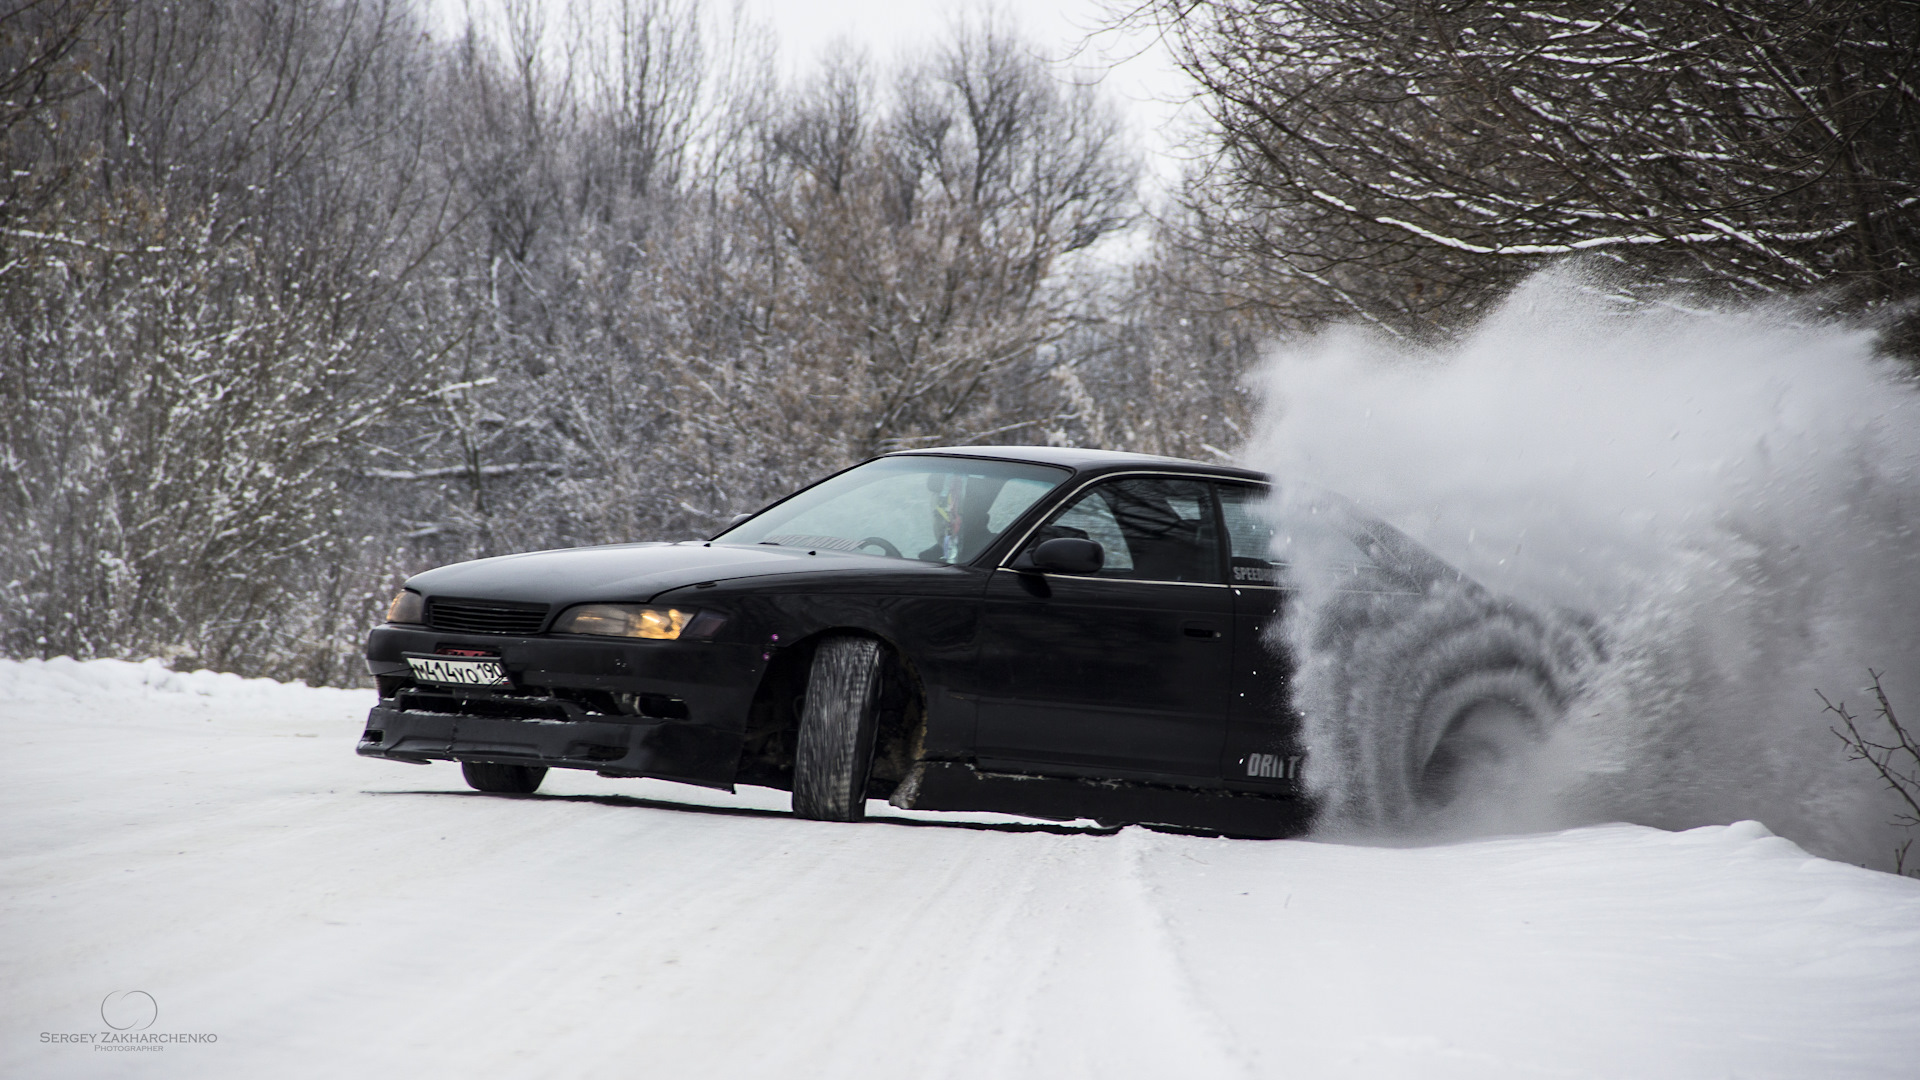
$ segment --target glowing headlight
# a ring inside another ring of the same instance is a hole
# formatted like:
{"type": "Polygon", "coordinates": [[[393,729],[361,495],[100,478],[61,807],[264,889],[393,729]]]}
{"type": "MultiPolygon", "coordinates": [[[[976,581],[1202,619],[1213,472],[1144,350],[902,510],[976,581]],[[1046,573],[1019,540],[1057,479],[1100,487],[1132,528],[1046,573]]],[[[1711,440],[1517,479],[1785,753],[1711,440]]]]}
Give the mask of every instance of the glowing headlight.
{"type": "Polygon", "coordinates": [[[386,621],[390,623],[411,623],[416,624],[424,622],[424,601],[422,595],[410,590],[403,590],[394,597],[387,612],[386,621]]]}
{"type": "Polygon", "coordinates": [[[695,615],[695,611],[637,605],[596,603],[576,606],[563,613],[553,626],[552,632],[665,640],[678,639],[695,615]]]}

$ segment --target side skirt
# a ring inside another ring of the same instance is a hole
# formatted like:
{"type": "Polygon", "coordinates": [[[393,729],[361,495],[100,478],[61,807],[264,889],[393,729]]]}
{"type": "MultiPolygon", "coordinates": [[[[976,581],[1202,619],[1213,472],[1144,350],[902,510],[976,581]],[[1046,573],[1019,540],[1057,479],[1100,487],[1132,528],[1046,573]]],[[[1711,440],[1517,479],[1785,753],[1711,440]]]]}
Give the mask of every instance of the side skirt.
{"type": "Polygon", "coordinates": [[[918,762],[890,799],[894,806],[915,810],[1000,812],[1053,820],[1091,818],[1106,823],[1165,825],[1249,838],[1287,838],[1304,834],[1312,824],[1312,806],[1306,800],[1229,792],[1177,789],[1122,782],[1078,780],[980,771],[967,763],[918,762]]]}

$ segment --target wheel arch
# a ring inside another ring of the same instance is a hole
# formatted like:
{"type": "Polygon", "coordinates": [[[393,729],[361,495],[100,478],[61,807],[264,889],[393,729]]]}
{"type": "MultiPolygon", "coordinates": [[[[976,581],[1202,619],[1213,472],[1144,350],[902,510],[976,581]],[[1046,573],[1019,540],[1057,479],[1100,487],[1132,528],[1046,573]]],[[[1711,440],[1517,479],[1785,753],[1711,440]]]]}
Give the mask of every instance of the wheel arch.
{"type": "Polygon", "coordinates": [[[884,662],[873,755],[868,784],[868,797],[887,798],[921,755],[925,729],[926,687],[910,654],[895,637],[864,625],[844,624],[818,628],[775,652],[763,673],[750,704],[737,775],[738,781],[791,791],[801,705],[817,644],[830,637],[853,636],[872,639],[880,643],[884,662]]]}

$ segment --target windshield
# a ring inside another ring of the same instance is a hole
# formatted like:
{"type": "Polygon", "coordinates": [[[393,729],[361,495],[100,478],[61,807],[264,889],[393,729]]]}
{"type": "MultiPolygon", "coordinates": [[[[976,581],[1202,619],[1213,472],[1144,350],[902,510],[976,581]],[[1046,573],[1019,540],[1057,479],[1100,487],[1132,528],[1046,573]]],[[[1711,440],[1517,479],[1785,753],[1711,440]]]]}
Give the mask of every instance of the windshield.
{"type": "Polygon", "coordinates": [[[718,543],[763,544],[850,551],[951,564],[970,562],[1037,501],[1069,476],[1066,469],[1018,462],[931,456],[907,456],[877,459],[825,480],[715,538],[718,543]]]}

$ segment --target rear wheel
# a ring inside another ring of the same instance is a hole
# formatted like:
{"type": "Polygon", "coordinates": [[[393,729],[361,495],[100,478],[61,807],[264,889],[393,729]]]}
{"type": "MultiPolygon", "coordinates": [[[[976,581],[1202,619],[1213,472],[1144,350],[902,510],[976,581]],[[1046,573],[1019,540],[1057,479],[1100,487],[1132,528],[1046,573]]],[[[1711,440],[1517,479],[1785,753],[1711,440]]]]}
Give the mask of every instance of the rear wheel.
{"type": "Polygon", "coordinates": [[[1294,627],[1305,658],[1295,682],[1296,699],[1305,702],[1310,781],[1322,795],[1323,825],[1336,829],[1393,827],[1480,813],[1511,799],[1530,759],[1555,731],[1603,651],[1598,636],[1584,621],[1498,599],[1475,585],[1440,586],[1418,596],[1336,592],[1294,627]]]}
{"type": "Polygon", "coordinates": [[[798,816],[820,820],[857,821],[864,817],[865,793],[873,752],[882,660],[881,644],[873,639],[848,636],[823,639],[815,650],[800,719],[793,778],[793,810],[798,816]]]}
{"type": "Polygon", "coordinates": [[[461,762],[463,777],[470,787],[482,792],[504,794],[531,794],[537,790],[548,770],[544,767],[474,762],[461,762]]]}
{"type": "Polygon", "coordinates": [[[1476,698],[1454,712],[1412,784],[1417,807],[1429,811],[1443,809],[1476,792],[1497,787],[1501,778],[1511,773],[1522,757],[1541,742],[1561,711],[1546,688],[1523,673],[1491,673],[1513,685],[1506,693],[1476,698]]]}

